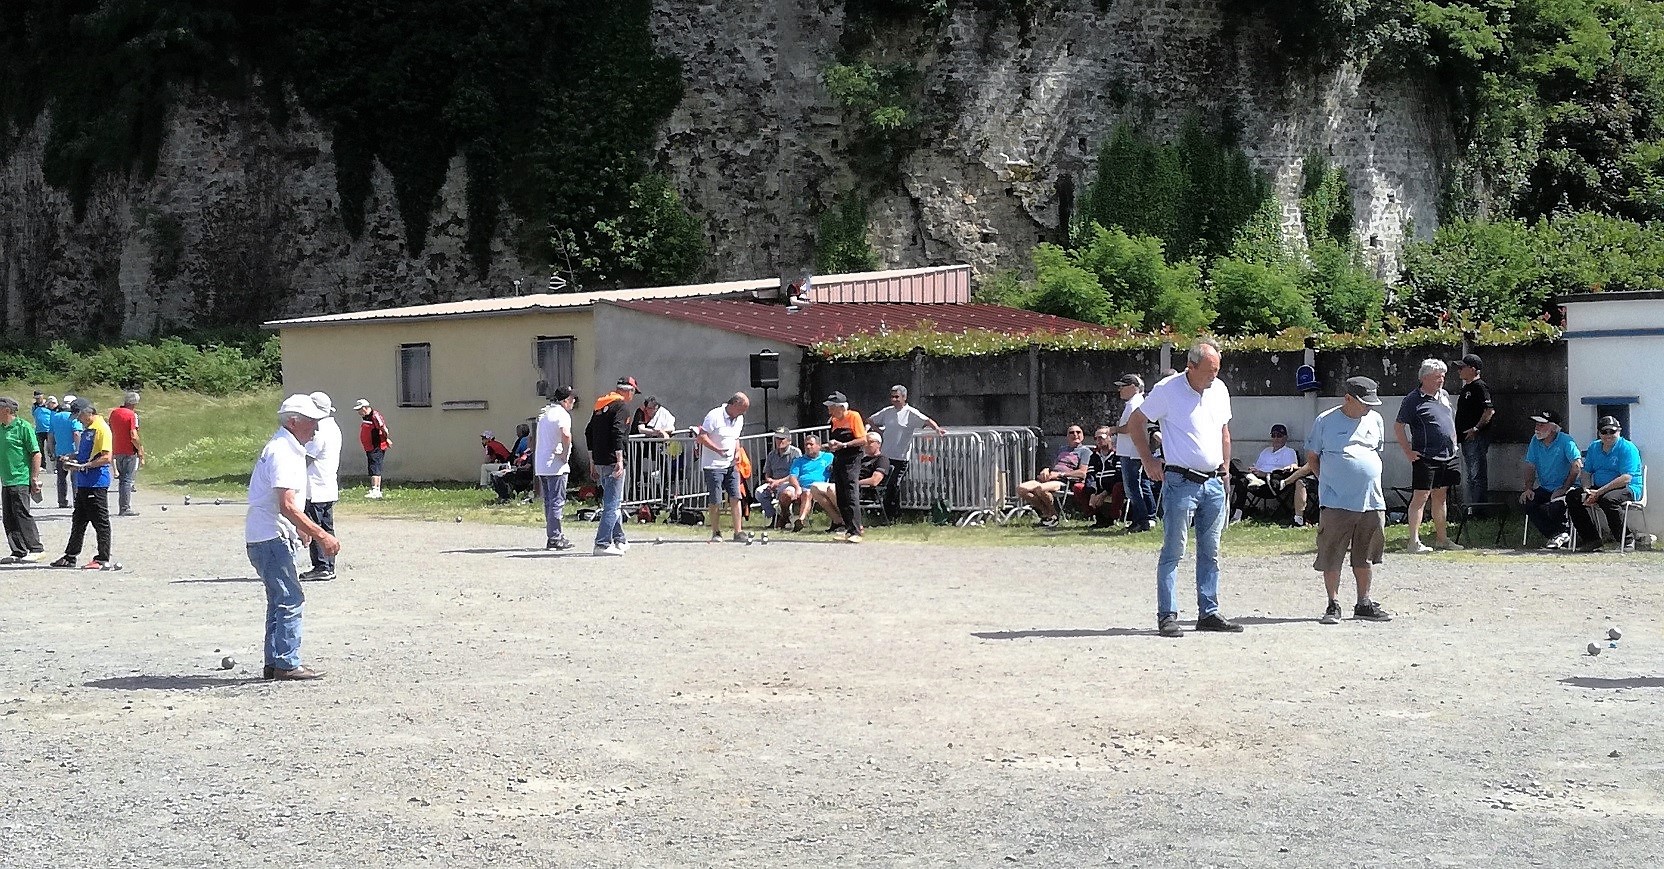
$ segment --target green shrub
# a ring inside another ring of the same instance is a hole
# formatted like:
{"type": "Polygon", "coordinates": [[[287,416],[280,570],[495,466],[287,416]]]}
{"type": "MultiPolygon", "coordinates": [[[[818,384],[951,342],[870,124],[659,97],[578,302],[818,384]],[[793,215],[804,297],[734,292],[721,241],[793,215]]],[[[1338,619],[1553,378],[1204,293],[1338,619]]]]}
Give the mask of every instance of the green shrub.
{"type": "Polygon", "coordinates": [[[1079,265],[1070,252],[1051,244],[1040,244],[1032,254],[1038,275],[1031,310],[1095,324],[1105,324],[1111,321],[1112,309],[1110,299],[1094,274],[1079,265]]]}
{"type": "Polygon", "coordinates": [[[1158,332],[1168,328],[1187,332],[1205,327],[1214,317],[1204,306],[1200,270],[1192,261],[1169,266],[1160,239],[1147,236],[1132,237],[1118,228],[1108,229],[1093,223],[1085,243],[1075,254],[1074,259],[1080,266],[1094,275],[1107,296],[1111,322],[1137,330],[1158,332]]]}
{"type": "Polygon", "coordinates": [[[1329,239],[1320,239],[1308,250],[1309,266],[1303,277],[1305,295],[1312,300],[1318,320],[1326,327],[1340,332],[1359,332],[1381,323],[1386,293],[1385,285],[1364,268],[1354,248],[1347,247],[1329,239]]]}
{"type": "Polygon", "coordinates": [[[1468,312],[1495,323],[1513,323],[1538,316],[1549,290],[1533,230],[1520,220],[1460,221],[1440,227],[1431,241],[1407,244],[1404,254],[1404,278],[1393,310],[1410,326],[1428,326],[1440,323],[1455,313],[1468,312]]]}
{"type": "Polygon", "coordinates": [[[868,222],[866,201],[856,194],[847,194],[838,198],[830,209],[824,212],[819,219],[816,246],[816,270],[821,273],[844,273],[876,270],[881,263],[867,240],[868,222]]]}
{"type": "Polygon", "coordinates": [[[231,395],[275,384],[281,378],[281,349],[277,335],[266,335],[259,341],[246,337],[237,342],[192,344],[178,337],[77,350],[61,340],[39,354],[16,351],[0,351],[0,378],[14,378],[33,382],[64,379],[77,389],[105,386],[122,389],[142,387],[193,391],[216,396],[231,395]]]}
{"type": "Polygon", "coordinates": [[[1216,325],[1223,334],[1276,333],[1291,327],[1312,328],[1316,326],[1312,303],[1303,290],[1298,272],[1291,268],[1226,258],[1218,261],[1210,272],[1218,310],[1216,325]]]}

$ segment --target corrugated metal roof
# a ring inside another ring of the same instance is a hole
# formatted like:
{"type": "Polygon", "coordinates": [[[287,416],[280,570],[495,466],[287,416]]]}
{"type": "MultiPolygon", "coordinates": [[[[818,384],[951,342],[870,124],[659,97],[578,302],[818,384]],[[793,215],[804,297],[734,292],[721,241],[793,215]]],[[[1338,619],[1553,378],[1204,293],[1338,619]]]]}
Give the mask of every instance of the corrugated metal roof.
{"type": "Polygon", "coordinates": [[[276,320],[264,324],[268,329],[355,322],[415,319],[448,319],[497,315],[538,310],[556,310],[590,306],[598,302],[649,299],[681,298],[733,294],[779,287],[779,279],[757,279],[709,284],[557,294],[546,293],[514,297],[481,299],[276,320]]]}
{"type": "MultiPolygon", "coordinates": [[[[455,319],[585,307],[601,302],[653,299],[676,299],[734,295],[779,288],[779,278],[755,279],[681,286],[611,290],[582,293],[537,294],[515,297],[479,299],[274,320],[262,324],[267,328],[274,328],[415,319],[455,319]]],[[[968,272],[968,266],[955,265],[872,272],[813,276],[817,296],[823,291],[836,294],[842,284],[888,280],[964,270],[968,272]]]]}
{"type": "Polygon", "coordinates": [[[916,328],[927,321],[938,331],[955,332],[982,329],[1014,334],[1031,333],[1058,333],[1084,329],[1112,332],[1105,327],[1046,314],[988,304],[911,304],[899,303],[811,304],[793,311],[782,305],[732,300],[701,299],[695,300],[652,300],[612,302],[620,307],[729,331],[807,347],[823,341],[886,329],[897,330],[916,328]]]}

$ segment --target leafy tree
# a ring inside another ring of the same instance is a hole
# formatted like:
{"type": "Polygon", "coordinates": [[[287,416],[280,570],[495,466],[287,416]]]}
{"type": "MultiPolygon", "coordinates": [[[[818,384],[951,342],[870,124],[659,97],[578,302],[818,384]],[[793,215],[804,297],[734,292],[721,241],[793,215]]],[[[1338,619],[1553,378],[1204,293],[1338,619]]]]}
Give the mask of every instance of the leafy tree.
{"type": "Polygon", "coordinates": [[[853,193],[839,198],[819,219],[816,247],[816,270],[822,273],[840,273],[870,271],[879,268],[881,262],[868,241],[868,214],[866,201],[853,193]]]}
{"type": "Polygon", "coordinates": [[[1460,221],[1440,227],[1431,241],[1409,244],[1404,251],[1404,277],[1394,309],[1411,326],[1437,325],[1458,312],[1470,312],[1494,323],[1509,323],[1537,316],[1548,293],[1533,231],[1521,220],[1489,221],[1460,221]]]}
{"type": "Polygon", "coordinates": [[[1186,332],[1198,331],[1212,321],[1213,313],[1206,310],[1202,294],[1200,269],[1193,261],[1170,265],[1166,261],[1161,240],[1147,236],[1132,237],[1119,228],[1107,229],[1094,223],[1090,229],[1090,240],[1073,255],[1073,262],[1093,274],[1107,297],[1110,321],[1147,331],[1160,331],[1165,328],[1186,332]]]}
{"type": "Polygon", "coordinates": [[[1318,325],[1314,317],[1312,301],[1303,290],[1298,272],[1293,268],[1226,258],[1216,262],[1209,276],[1215,288],[1218,316],[1214,325],[1224,334],[1276,333],[1291,327],[1313,328],[1318,325]]]}
{"type": "Polygon", "coordinates": [[[1302,277],[1303,295],[1312,300],[1317,319],[1330,329],[1346,332],[1365,332],[1371,324],[1381,324],[1387,287],[1363,267],[1355,248],[1346,247],[1330,239],[1319,239],[1308,250],[1309,267],[1302,277]]]}
{"type": "Polygon", "coordinates": [[[1096,324],[1106,324],[1110,322],[1112,311],[1109,298],[1093,273],[1079,265],[1069,251],[1055,245],[1043,243],[1033,251],[1033,260],[1038,274],[1032,310],[1096,324]]]}

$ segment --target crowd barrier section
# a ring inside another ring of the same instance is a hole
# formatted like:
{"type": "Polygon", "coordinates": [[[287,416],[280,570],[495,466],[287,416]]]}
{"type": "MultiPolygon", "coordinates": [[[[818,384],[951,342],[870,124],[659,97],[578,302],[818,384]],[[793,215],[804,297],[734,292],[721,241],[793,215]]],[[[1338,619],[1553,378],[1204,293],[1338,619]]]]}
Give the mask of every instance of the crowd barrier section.
{"type": "MultiPolygon", "coordinates": [[[[940,504],[955,516],[958,525],[981,524],[991,519],[1003,523],[1023,510],[1016,497],[1017,484],[1036,477],[1039,433],[1028,427],[950,427],[943,436],[928,430],[915,435],[908,477],[900,495],[903,510],[929,511],[940,504]]],[[[708,509],[708,497],[700,460],[701,447],[690,433],[678,433],[668,438],[633,435],[626,445],[627,477],[622,506],[632,510],[645,505],[663,510],[708,509]]],[[[748,489],[753,493],[762,482],[761,470],[768,451],[773,450],[773,434],[765,432],[741,437],[740,446],[747,451],[753,469],[748,489]]],[[[790,430],[793,445],[801,450],[805,436],[812,434],[825,438],[828,428],[820,426],[790,430]]]]}

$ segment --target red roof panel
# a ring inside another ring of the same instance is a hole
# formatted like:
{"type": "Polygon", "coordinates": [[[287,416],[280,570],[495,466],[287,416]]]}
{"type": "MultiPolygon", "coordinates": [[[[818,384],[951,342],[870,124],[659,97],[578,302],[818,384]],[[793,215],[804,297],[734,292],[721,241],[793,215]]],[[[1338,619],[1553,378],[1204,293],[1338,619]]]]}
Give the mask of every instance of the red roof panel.
{"type": "Polygon", "coordinates": [[[885,330],[913,329],[928,321],[938,331],[959,333],[977,328],[1009,334],[1059,333],[1082,329],[1113,332],[1106,327],[1060,317],[996,305],[980,304],[839,303],[824,303],[799,306],[795,312],[782,305],[738,300],[648,300],[613,302],[620,307],[729,331],[808,347],[822,341],[885,330]]]}

